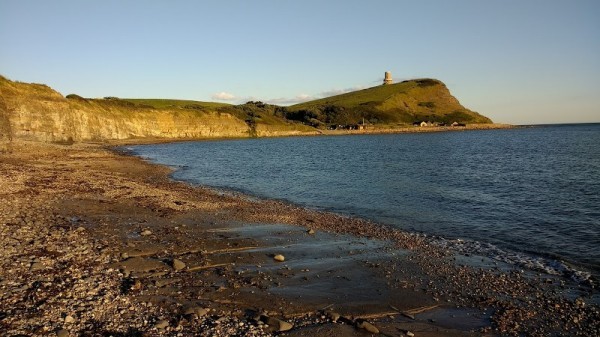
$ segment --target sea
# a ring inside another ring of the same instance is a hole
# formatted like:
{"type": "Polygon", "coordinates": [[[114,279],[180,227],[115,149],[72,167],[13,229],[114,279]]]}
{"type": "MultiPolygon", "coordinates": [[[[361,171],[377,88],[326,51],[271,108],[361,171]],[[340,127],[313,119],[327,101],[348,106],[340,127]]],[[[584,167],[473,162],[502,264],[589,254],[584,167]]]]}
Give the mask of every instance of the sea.
{"type": "Polygon", "coordinates": [[[522,268],[571,278],[577,281],[597,284],[600,279],[600,124],[525,126],[511,129],[369,135],[322,136],[184,142],[164,144],[131,146],[126,149],[150,161],[174,167],[173,179],[210,187],[226,193],[239,192],[255,197],[281,200],[312,209],[334,212],[349,216],[360,217],[428,237],[435,243],[465,254],[478,254],[522,268]]]}

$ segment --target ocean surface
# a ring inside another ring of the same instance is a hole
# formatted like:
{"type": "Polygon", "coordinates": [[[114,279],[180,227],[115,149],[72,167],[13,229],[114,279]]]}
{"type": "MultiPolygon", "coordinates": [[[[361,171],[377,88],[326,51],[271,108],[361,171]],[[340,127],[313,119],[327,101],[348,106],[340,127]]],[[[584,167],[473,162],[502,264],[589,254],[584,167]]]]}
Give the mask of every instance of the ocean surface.
{"type": "Polygon", "coordinates": [[[411,134],[335,136],[252,139],[190,142],[127,147],[135,154],[151,161],[175,167],[174,179],[225,190],[240,191],[257,197],[278,199],[311,208],[366,218],[410,231],[428,234],[437,244],[446,245],[463,252],[481,254],[522,267],[570,277],[581,281],[600,280],[600,124],[581,124],[527,127],[515,129],[411,134]]]}

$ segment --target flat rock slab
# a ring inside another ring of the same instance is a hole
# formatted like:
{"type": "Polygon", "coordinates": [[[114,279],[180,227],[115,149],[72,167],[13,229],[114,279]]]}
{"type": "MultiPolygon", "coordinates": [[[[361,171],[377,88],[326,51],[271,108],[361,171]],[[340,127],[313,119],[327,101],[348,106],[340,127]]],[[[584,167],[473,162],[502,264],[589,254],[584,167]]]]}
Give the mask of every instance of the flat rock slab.
{"type": "MultiPolygon", "coordinates": [[[[480,336],[481,334],[474,332],[462,331],[450,329],[446,329],[430,324],[424,322],[420,323],[404,324],[396,322],[387,322],[389,323],[378,323],[378,327],[381,324],[381,334],[387,336],[407,336],[406,331],[415,331],[414,335],[418,337],[471,337],[480,336]]],[[[316,337],[328,337],[332,336],[341,337],[357,337],[374,336],[376,335],[352,325],[336,323],[330,323],[316,326],[299,327],[291,331],[286,332],[286,336],[291,337],[309,336],[316,337]]]]}
{"type": "Polygon", "coordinates": [[[168,265],[159,260],[155,259],[138,257],[133,257],[121,262],[117,263],[118,266],[128,271],[133,272],[146,272],[158,270],[164,270],[169,268],[168,265]]]}
{"type": "Polygon", "coordinates": [[[158,279],[154,280],[154,282],[155,286],[160,288],[163,287],[180,282],[181,282],[181,279],[177,278],[168,278],[166,279],[158,279]]]}
{"type": "Polygon", "coordinates": [[[341,337],[364,337],[369,335],[367,332],[361,331],[353,326],[344,324],[326,324],[316,326],[302,327],[298,328],[286,333],[286,336],[291,337],[311,336],[316,337],[328,337],[332,336],[341,337]]]}
{"type": "Polygon", "coordinates": [[[155,245],[144,245],[142,246],[130,247],[123,250],[122,251],[123,254],[125,254],[130,257],[136,257],[151,256],[156,254],[164,250],[164,247],[155,245]]]}

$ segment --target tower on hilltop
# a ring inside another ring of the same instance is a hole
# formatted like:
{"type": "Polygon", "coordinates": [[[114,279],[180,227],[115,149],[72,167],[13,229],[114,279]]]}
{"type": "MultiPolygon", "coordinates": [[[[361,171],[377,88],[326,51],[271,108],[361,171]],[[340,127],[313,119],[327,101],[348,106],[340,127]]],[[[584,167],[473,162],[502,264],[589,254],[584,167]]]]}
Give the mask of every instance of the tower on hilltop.
{"type": "Polygon", "coordinates": [[[391,72],[387,71],[386,70],[383,82],[383,85],[388,85],[393,83],[393,78],[392,80],[391,72]]]}

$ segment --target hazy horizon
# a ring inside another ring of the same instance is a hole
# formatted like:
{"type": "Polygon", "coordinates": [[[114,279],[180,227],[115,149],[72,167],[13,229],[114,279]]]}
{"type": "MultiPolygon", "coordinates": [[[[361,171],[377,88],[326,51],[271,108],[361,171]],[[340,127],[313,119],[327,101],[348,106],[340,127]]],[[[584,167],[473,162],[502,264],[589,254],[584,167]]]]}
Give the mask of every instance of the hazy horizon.
{"type": "Polygon", "coordinates": [[[286,105],[379,85],[385,71],[391,71],[395,82],[415,78],[435,78],[441,80],[464,106],[491,118],[494,122],[526,125],[531,124],[585,123],[600,122],[600,24],[597,19],[600,3],[593,1],[486,1],[464,0],[450,3],[441,1],[408,2],[382,1],[367,4],[359,1],[301,2],[262,1],[251,2],[231,1],[214,3],[143,1],[89,3],[76,1],[37,2],[8,0],[0,3],[0,72],[9,79],[46,84],[65,95],[72,93],[87,97],[169,98],[236,103],[253,100],[286,105]]]}

